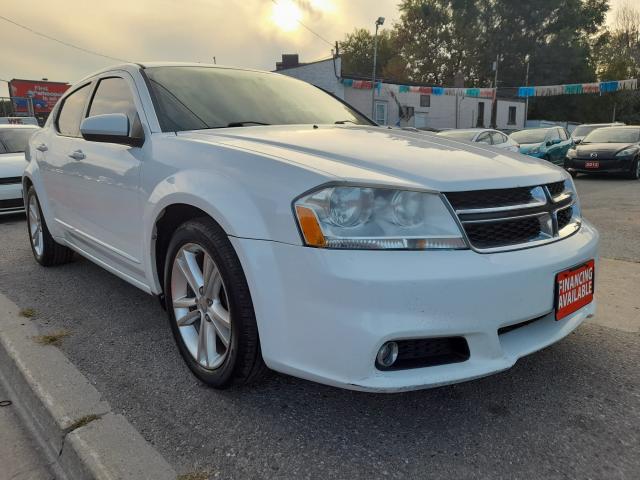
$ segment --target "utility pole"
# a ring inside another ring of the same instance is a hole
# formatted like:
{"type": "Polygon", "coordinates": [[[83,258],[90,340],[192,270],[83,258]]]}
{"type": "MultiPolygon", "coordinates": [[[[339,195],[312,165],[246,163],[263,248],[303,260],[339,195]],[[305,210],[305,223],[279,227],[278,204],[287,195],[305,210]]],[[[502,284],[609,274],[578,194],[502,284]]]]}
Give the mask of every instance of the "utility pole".
{"type": "MultiPolygon", "coordinates": [[[[525,57],[526,69],[525,86],[528,87],[529,83],[529,74],[530,60],[530,56],[528,53],[525,57]]],[[[523,128],[526,128],[526,125],[528,117],[528,110],[529,96],[527,91],[527,94],[525,98],[525,108],[524,123],[523,128]]]]}
{"type": "Polygon", "coordinates": [[[375,23],[374,47],[373,58],[373,66],[372,81],[371,118],[375,122],[375,96],[377,56],[377,39],[378,31],[379,27],[384,24],[385,18],[380,16],[375,23]]]}
{"type": "Polygon", "coordinates": [[[500,58],[500,54],[496,54],[496,59],[494,63],[494,72],[495,72],[493,85],[494,87],[494,99],[492,111],[492,127],[497,129],[497,99],[498,77],[499,64],[500,58]]]}

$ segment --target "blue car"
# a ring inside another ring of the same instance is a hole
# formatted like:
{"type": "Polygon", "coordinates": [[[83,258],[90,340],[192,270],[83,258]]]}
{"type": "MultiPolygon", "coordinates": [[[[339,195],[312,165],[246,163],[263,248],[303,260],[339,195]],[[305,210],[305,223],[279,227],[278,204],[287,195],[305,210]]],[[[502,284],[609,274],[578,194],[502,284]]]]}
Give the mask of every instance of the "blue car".
{"type": "Polygon", "coordinates": [[[544,159],[558,165],[563,166],[568,150],[574,146],[574,142],[564,127],[554,126],[555,127],[538,128],[522,130],[511,134],[510,138],[520,144],[520,153],[544,159]]]}

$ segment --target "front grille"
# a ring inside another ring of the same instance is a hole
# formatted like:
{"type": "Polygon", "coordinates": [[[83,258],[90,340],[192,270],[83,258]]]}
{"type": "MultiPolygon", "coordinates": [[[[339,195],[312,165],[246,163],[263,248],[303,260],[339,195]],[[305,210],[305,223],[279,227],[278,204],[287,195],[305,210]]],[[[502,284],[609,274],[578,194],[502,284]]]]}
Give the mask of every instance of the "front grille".
{"type": "Polygon", "coordinates": [[[481,209],[493,207],[497,205],[508,206],[526,204],[532,200],[531,187],[524,187],[522,188],[500,189],[459,192],[453,192],[446,194],[447,198],[455,210],[481,209]]]}
{"type": "Polygon", "coordinates": [[[469,359],[470,353],[466,339],[463,337],[444,337],[442,338],[430,338],[406,340],[397,341],[398,347],[398,355],[397,359],[391,367],[386,368],[376,365],[379,370],[400,370],[435,366],[440,365],[463,362],[469,359]]]}
{"type": "Polygon", "coordinates": [[[530,217],[524,217],[495,222],[487,222],[469,223],[464,226],[469,239],[474,246],[481,249],[492,248],[511,245],[528,242],[536,239],[541,233],[541,225],[539,217],[534,216],[530,217]]]}
{"type": "Polygon", "coordinates": [[[557,216],[558,229],[560,230],[567,226],[571,220],[573,213],[573,207],[569,207],[562,210],[558,211],[557,216]]]}
{"type": "Polygon", "coordinates": [[[552,197],[556,197],[564,193],[565,189],[565,181],[561,181],[559,182],[552,183],[547,185],[547,187],[552,197]]]}
{"type": "Polygon", "coordinates": [[[3,177],[5,178],[0,178],[0,185],[16,184],[20,184],[21,182],[21,177],[3,177]]]}
{"type": "Polygon", "coordinates": [[[456,213],[464,229],[471,246],[479,251],[495,251],[526,247],[533,242],[540,244],[559,239],[561,230],[571,224],[576,225],[575,229],[567,229],[562,232],[562,237],[567,236],[576,231],[579,226],[579,216],[575,215],[572,207],[575,201],[574,192],[568,188],[564,180],[549,184],[503,189],[480,190],[444,193],[447,199],[456,213]]]}
{"type": "Polygon", "coordinates": [[[0,210],[7,209],[23,208],[24,204],[22,197],[17,199],[0,200],[0,210]]]}

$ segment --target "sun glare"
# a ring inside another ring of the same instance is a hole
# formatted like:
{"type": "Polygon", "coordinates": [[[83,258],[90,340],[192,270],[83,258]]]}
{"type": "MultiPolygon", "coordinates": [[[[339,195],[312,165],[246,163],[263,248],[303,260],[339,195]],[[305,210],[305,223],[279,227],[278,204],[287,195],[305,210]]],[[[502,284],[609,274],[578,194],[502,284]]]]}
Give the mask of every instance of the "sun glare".
{"type": "Polygon", "coordinates": [[[302,19],[302,12],[298,6],[290,0],[278,0],[273,6],[271,19],[274,24],[283,31],[288,32],[296,30],[299,26],[299,23],[302,19]]]}

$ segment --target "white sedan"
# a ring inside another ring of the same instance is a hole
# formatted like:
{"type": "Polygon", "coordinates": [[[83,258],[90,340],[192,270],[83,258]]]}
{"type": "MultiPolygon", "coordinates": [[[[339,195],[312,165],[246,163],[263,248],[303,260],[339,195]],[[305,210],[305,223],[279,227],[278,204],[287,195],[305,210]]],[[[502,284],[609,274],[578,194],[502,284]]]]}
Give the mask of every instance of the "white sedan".
{"type": "Polygon", "coordinates": [[[473,128],[471,129],[459,129],[445,130],[437,133],[437,135],[454,140],[459,140],[474,143],[484,144],[514,152],[518,152],[520,145],[505,134],[497,130],[491,129],[473,128]]]}
{"type": "Polygon", "coordinates": [[[31,138],[24,178],[29,237],[35,259],[45,267],[68,262],[75,251],[135,286],[163,300],[180,354],[194,374],[205,383],[220,388],[250,381],[268,368],[335,386],[376,392],[415,389],[472,379],[509,368],[521,357],[562,339],[594,312],[593,283],[599,233],[582,218],[574,185],[566,171],[542,161],[505,152],[499,154],[442,138],[378,127],[353,109],[305,82],[272,73],[195,64],[123,64],[84,78],[60,98],[45,127],[31,138]]]}
{"type": "Polygon", "coordinates": [[[38,128],[37,126],[25,125],[4,124],[0,123],[0,216],[23,212],[24,206],[21,177],[26,165],[25,160],[25,151],[30,135],[34,133],[38,128]]]}

